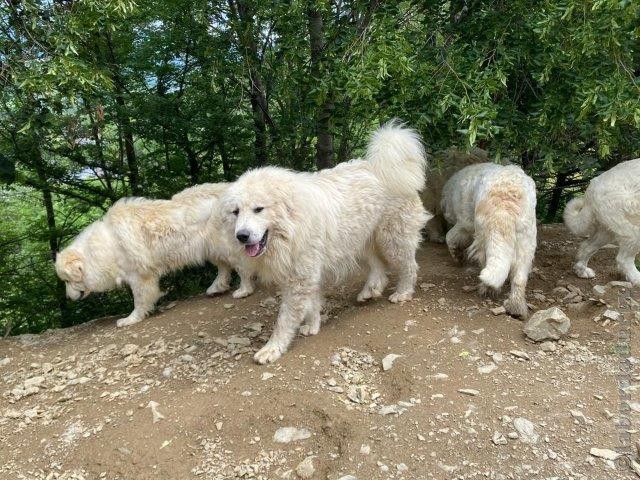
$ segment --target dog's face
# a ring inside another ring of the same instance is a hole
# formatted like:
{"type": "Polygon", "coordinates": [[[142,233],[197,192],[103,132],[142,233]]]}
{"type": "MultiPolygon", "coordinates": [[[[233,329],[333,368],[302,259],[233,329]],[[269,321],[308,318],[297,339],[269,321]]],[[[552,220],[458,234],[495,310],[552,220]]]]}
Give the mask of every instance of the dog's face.
{"type": "Polygon", "coordinates": [[[291,219],[291,210],[286,192],[281,186],[273,183],[268,175],[257,175],[258,171],[252,171],[241,178],[229,190],[222,203],[227,220],[232,226],[233,235],[244,247],[246,255],[253,258],[260,257],[268,251],[270,243],[289,236],[288,230],[291,219]]]}
{"type": "Polygon", "coordinates": [[[73,300],[85,299],[91,292],[85,283],[85,261],[83,257],[79,252],[72,250],[64,250],[57,254],[55,265],[56,272],[59,278],[65,282],[66,292],[67,297],[73,300]]]}

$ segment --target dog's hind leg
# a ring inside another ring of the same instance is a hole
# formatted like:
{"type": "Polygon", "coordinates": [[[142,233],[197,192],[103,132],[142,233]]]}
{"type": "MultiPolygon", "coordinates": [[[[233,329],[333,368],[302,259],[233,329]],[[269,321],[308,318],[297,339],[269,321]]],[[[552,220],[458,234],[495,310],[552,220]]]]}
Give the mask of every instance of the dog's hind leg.
{"type": "Polygon", "coordinates": [[[237,268],[238,275],[240,276],[240,287],[233,292],[232,297],[237,299],[246,297],[254,293],[255,288],[252,276],[252,272],[248,271],[243,268],[237,268]]]}
{"type": "Polygon", "coordinates": [[[511,267],[510,276],[511,289],[509,296],[504,305],[506,310],[510,315],[526,319],[528,316],[528,306],[526,300],[526,286],[535,253],[535,240],[526,245],[522,244],[530,239],[519,238],[516,247],[516,253],[514,261],[511,267]]]}
{"type": "Polygon", "coordinates": [[[612,236],[605,229],[599,228],[593,236],[584,240],[580,245],[576,258],[576,263],[574,264],[573,269],[577,276],[581,278],[595,278],[595,273],[592,269],[588,267],[588,263],[591,257],[603,246],[613,240],[612,236]]]}
{"type": "Polygon", "coordinates": [[[371,251],[366,259],[369,266],[369,272],[367,280],[362,290],[357,297],[357,302],[363,302],[369,299],[380,297],[386,287],[388,280],[384,263],[374,251],[371,251]]]}
{"type": "Polygon", "coordinates": [[[265,346],[257,352],[254,356],[255,361],[261,364],[273,362],[280,358],[287,350],[291,342],[298,331],[307,313],[313,310],[316,296],[319,295],[319,284],[306,284],[301,281],[292,284],[282,289],[282,299],[278,317],[271,336],[265,346]]]}
{"type": "Polygon", "coordinates": [[[621,242],[620,247],[616,259],[617,266],[619,270],[625,277],[625,278],[635,286],[640,285],[640,273],[635,264],[635,259],[640,251],[640,246],[632,243],[621,242]]]}
{"type": "Polygon", "coordinates": [[[206,294],[210,296],[225,292],[230,289],[230,284],[232,271],[229,265],[225,263],[220,261],[216,261],[215,264],[217,267],[217,275],[215,279],[211,285],[206,289],[206,294]]]}
{"type": "Polygon", "coordinates": [[[117,327],[122,327],[132,325],[141,321],[153,310],[157,301],[163,294],[159,287],[159,278],[151,276],[144,277],[142,276],[136,276],[128,280],[128,281],[134,297],[134,310],[128,317],[117,320],[117,327]]]}

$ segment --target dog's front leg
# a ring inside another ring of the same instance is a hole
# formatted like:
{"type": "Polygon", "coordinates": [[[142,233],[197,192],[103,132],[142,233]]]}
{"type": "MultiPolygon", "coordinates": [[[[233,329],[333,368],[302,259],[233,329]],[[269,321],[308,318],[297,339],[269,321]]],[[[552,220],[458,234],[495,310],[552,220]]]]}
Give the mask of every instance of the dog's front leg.
{"type": "Polygon", "coordinates": [[[159,277],[150,277],[136,276],[128,281],[134,297],[134,310],[128,317],[117,320],[117,327],[122,327],[132,325],[141,321],[152,311],[157,301],[163,294],[159,287],[159,277]]]}
{"type": "Polygon", "coordinates": [[[233,298],[243,298],[248,296],[254,293],[255,289],[252,273],[249,271],[239,266],[237,269],[238,274],[240,277],[240,283],[239,288],[234,291],[232,295],[233,298]]]}
{"type": "Polygon", "coordinates": [[[276,361],[285,353],[303,321],[306,313],[310,309],[310,305],[313,301],[313,293],[317,288],[312,287],[301,284],[296,285],[291,285],[283,290],[281,304],[277,320],[272,334],[266,345],[255,354],[254,358],[256,362],[263,364],[276,361]]]}
{"type": "Polygon", "coordinates": [[[223,262],[215,262],[217,269],[217,275],[213,283],[207,288],[206,293],[209,297],[220,293],[226,292],[229,288],[231,279],[232,272],[230,266],[223,262]]]}

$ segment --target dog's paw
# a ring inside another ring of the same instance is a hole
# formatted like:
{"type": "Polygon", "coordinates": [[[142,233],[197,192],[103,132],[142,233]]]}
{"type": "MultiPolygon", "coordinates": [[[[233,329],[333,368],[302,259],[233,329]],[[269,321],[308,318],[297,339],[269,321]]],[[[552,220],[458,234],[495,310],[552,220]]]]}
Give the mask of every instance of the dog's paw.
{"type": "Polygon", "coordinates": [[[232,297],[236,299],[244,298],[250,296],[254,291],[253,289],[249,289],[241,287],[237,289],[232,293],[232,297]]]}
{"type": "Polygon", "coordinates": [[[524,320],[528,317],[528,306],[525,299],[521,298],[516,299],[514,298],[510,298],[504,301],[504,305],[506,312],[510,315],[515,317],[519,317],[524,320]]]}
{"type": "Polygon", "coordinates": [[[399,292],[395,292],[388,297],[389,301],[393,303],[402,303],[408,301],[412,299],[412,293],[410,292],[401,293],[399,292]]]}
{"type": "Polygon", "coordinates": [[[477,290],[478,294],[482,297],[492,298],[496,298],[499,295],[500,291],[499,289],[495,289],[481,282],[477,286],[477,290]]]}
{"type": "Polygon", "coordinates": [[[124,327],[128,326],[133,325],[140,322],[142,319],[136,316],[134,316],[130,315],[130,316],[117,320],[116,325],[118,327],[124,327]]]}
{"type": "Polygon", "coordinates": [[[596,275],[593,269],[577,264],[574,267],[574,271],[578,277],[582,278],[589,279],[595,278],[596,275]]]}
{"type": "Polygon", "coordinates": [[[254,355],[254,359],[257,363],[262,364],[270,363],[275,361],[279,359],[285,351],[278,345],[268,343],[254,355]]]}
{"type": "MultiPolygon", "coordinates": [[[[218,294],[223,293],[229,290],[229,286],[227,285],[222,284],[218,284],[214,282],[206,291],[206,295],[211,296],[217,295],[218,294]]],[[[240,298],[238,297],[233,297],[236,298],[240,298]]]]}
{"type": "Polygon", "coordinates": [[[304,324],[300,326],[299,331],[301,335],[306,336],[310,336],[319,334],[320,326],[319,324],[308,325],[310,324],[304,324]]]}

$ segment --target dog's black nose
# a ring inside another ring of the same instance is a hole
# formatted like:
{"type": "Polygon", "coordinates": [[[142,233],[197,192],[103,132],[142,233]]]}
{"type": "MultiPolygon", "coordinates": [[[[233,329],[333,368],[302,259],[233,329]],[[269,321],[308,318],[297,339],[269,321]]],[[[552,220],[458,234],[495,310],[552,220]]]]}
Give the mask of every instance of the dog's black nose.
{"type": "Polygon", "coordinates": [[[236,233],[236,237],[241,243],[245,244],[249,240],[250,236],[249,232],[245,230],[241,230],[236,233]]]}

